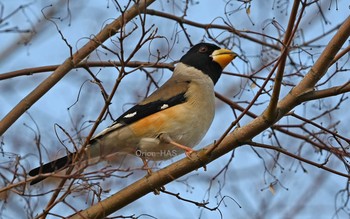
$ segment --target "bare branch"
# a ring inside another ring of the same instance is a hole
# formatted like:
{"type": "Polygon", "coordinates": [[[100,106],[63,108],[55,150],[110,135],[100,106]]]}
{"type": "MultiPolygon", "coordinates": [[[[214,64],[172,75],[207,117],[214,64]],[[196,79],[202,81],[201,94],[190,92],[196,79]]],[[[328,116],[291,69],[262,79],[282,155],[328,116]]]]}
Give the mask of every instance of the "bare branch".
{"type": "Polygon", "coordinates": [[[74,53],[72,58],[69,58],[63,63],[45,80],[39,85],[29,94],[16,105],[0,122],[0,136],[29,108],[47,92],[51,88],[65,75],[77,65],[86,57],[106,40],[115,34],[116,34],[119,29],[122,28],[123,23],[131,20],[141,12],[146,9],[146,7],[154,2],[154,0],[142,0],[138,3],[137,3],[121,17],[120,17],[107,26],[91,40],[81,48],[75,53],[74,53]]]}

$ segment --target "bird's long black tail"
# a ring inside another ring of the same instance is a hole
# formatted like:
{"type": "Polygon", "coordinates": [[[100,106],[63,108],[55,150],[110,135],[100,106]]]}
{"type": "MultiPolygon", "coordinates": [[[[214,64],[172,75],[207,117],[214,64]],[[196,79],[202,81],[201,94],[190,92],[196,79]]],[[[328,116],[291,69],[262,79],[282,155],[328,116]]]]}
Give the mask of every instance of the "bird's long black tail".
{"type": "MultiPolygon", "coordinates": [[[[66,156],[60,158],[45,164],[31,170],[29,173],[30,176],[36,176],[40,174],[51,173],[56,172],[54,171],[61,170],[66,168],[71,164],[72,164],[73,157],[74,157],[76,153],[71,153],[66,156]]],[[[33,185],[45,179],[46,177],[42,176],[44,177],[39,177],[31,182],[30,185],[33,185]]]]}

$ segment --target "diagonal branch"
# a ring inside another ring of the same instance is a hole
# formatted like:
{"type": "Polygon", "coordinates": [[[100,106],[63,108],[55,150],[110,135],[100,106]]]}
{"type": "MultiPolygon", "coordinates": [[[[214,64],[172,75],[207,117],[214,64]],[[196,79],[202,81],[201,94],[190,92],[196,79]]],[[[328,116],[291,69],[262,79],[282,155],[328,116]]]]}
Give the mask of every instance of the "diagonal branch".
{"type": "Polygon", "coordinates": [[[280,101],[277,106],[278,114],[276,119],[278,120],[282,117],[302,101],[301,96],[309,92],[313,91],[316,84],[325,74],[332,63],[334,58],[350,35],[350,17],[347,18],[340,27],[338,31],[327,45],[322,53],[319,58],[302,80],[299,83],[299,84],[292,89],[287,96],[280,101]]]}
{"type": "MultiPolygon", "coordinates": [[[[246,125],[236,129],[224,138],[223,141],[209,154],[205,152],[215,145],[210,145],[192,154],[191,159],[185,158],[174,163],[156,172],[137,181],[106,199],[97,203],[85,210],[78,212],[69,218],[98,218],[105,217],[136,200],[162,186],[175,180],[176,179],[202,167],[245,143],[266,129],[273,125],[273,121],[267,121],[264,113],[246,125]]],[[[306,91],[311,90],[326,72],[334,57],[341,48],[350,35],[350,17],[348,17],[341,26],[338,31],[329,43],[315,64],[310,71],[300,83],[285,97],[277,104],[278,116],[276,121],[280,119],[296,106],[300,103],[300,96],[306,91]]]]}
{"type": "Polygon", "coordinates": [[[285,35],[283,40],[283,44],[284,46],[282,47],[281,56],[278,64],[278,68],[276,73],[275,82],[273,87],[273,91],[270,102],[267,109],[267,118],[272,120],[273,121],[276,114],[276,108],[279,98],[282,83],[283,75],[290,45],[293,39],[299,23],[300,23],[301,18],[303,13],[303,9],[299,16],[299,18],[297,23],[295,26],[295,22],[298,10],[300,4],[300,0],[294,0],[294,3],[292,9],[291,14],[285,35]]]}
{"type": "Polygon", "coordinates": [[[75,67],[85,58],[105,41],[117,33],[118,30],[126,23],[145,10],[147,6],[154,2],[156,0],[141,0],[136,2],[133,6],[120,17],[108,25],[92,39],[70,57],[65,60],[55,71],[40,84],[30,93],[19,102],[0,122],[0,136],[3,135],[10,126],[28,109],[37,101],[58,82],[71,70],[75,67]]]}

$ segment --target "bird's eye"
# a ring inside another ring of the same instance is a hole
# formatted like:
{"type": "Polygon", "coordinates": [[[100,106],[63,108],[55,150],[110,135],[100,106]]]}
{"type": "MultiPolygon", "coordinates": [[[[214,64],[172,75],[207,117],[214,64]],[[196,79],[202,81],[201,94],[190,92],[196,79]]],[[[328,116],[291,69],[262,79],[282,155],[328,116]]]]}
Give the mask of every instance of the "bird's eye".
{"type": "Polygon", "coordinates": [[[199,52],[202,53],[204,53],[208,51],[208,48],[205,46],[203,46],[199,48],[199,52]]]}

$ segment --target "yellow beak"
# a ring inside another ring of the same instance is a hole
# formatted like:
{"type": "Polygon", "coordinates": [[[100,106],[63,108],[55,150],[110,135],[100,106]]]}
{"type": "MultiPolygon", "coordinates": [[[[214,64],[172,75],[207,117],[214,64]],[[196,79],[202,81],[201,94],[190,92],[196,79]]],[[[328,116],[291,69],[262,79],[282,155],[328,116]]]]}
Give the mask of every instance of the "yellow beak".
{"type": "Polygon", "coordinates": [[[223,69],[235,58],[238,56],[238,55],[230,50],[226,49],[217,49],[219,50],[215,50],[212,54],[213,61],[217,62],[221,67],[223,69]]]}

